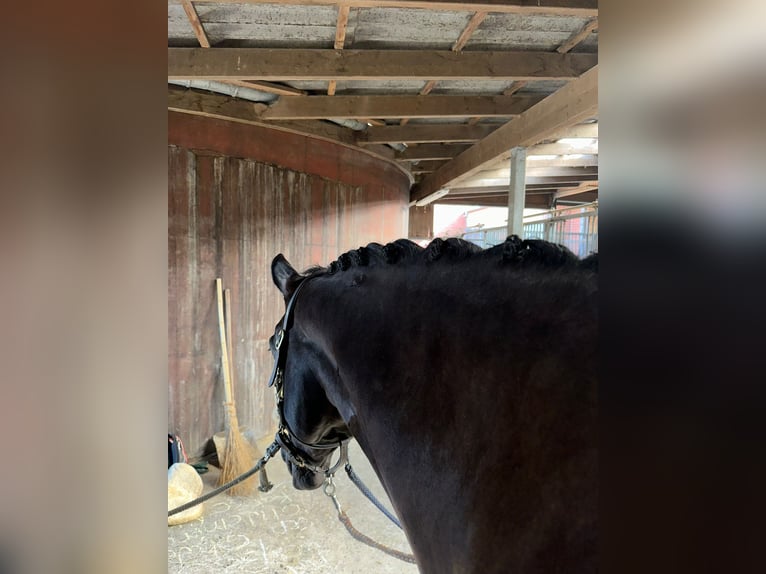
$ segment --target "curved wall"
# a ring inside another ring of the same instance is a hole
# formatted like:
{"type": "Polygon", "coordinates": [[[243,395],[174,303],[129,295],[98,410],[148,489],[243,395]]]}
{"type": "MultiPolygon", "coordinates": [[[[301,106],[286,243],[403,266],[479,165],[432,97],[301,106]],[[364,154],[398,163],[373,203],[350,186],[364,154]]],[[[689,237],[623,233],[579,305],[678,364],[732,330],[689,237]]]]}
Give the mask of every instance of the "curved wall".
{"type": "Polygon", "coordinates": [[[268,342],[285,304],[270,279],[270,262],[280,252],[299,270],[315,264],[327,264],[344,251],[375,241],[384,243],[406,235],[410,180],[393,164],[345,146],[271,129],[172,112],[169,116],[169,262],[169,343],[169,432],[180,434],[190,455],[199,454],[210,436],[224,428],[223,398],[214,278],[219,277],[232,292],[235,396],[240,424],[251,427],[258,437],[273,431],[273,391],[265,386],[272,366],[268,342]]]}

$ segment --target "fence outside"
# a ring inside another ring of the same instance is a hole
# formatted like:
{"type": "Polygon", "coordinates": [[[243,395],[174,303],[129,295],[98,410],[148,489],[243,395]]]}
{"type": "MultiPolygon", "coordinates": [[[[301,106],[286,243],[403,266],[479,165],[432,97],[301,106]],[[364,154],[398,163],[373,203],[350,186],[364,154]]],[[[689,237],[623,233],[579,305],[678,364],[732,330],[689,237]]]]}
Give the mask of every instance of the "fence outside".
{"type": "MultiPolygon", "coordinates": [[[[586,205],[551,211],[524,217],[524,239],[541,239],[566,246],[574,253],[580,257],[584,257],[598,250],[598,201],[586,205]]],[[[463,234],[463,238],[476,244],[483,248],[491,247],[503,242],[507,236],[507,227],[501,227],[470,230],[463,234]]]]}

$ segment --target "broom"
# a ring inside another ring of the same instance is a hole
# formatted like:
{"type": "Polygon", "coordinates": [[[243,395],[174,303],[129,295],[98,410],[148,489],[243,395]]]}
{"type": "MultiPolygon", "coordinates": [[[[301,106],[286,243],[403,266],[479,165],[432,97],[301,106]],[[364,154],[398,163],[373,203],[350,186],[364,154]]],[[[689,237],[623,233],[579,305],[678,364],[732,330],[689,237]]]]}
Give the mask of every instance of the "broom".
{"type": "MultiPolygon", "coordinates": [[[[224,382],[225,400],[224,405],[226,412],[228,427],[221,472],[219,479],[219,485],[229,482],[254,466],[255,458],[253,448],[240,432],[232,390],[231,373],[224,315],[223,299],[221,279],[217,277],[216,282],[220,341],[221,345],[222,367],[224,382]]],[[[254,479],[248,479],[229,489],[232,495],[247,495],[252,494],[255,484],[254,479]]]]}

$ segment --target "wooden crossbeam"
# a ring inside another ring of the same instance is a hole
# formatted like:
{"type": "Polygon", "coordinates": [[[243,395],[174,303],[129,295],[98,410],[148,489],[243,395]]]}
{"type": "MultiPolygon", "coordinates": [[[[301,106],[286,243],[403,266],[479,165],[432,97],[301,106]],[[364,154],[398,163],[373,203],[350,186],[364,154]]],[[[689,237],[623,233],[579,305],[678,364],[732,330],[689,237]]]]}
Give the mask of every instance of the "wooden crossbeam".
{"type": "MultiPolygon", "coordinates": [[[[280,0],[280,4],[315,6],[345,6],[365,8],[408,8],[439,11],[483,11],[499,13],[532,14],[540,14],[585,17],[593,17],[598,15],[598,0],[488,0],[473,2],[468,2],[464,0],[280,0]]],[[[276,0],[204,0],[208,3],[244,4],[273,4],[276,0]]],[[[169,4],[175,4],[180,0],[169,0],[169,4]]]]}
{"type": "MultiPolygon", "coordinates": [[[[533,146],[527,148],[527,156],[546,155],[598,155],[598,148],[593,146],[583,147],[578,147],[570,144],[553,143],[549,144],[540,144],[533,146]]],[[[528,160],[528,163],[534,163],[535,160],[528,160]]]]}
{"type": "MultiPolygon", "coordinates": [[[[575,161],[554,160],[538,162],[528,162],[526,172],[528,177],[536,176],[543,177],[563,176],[572,177],[583,177],[587,179],[596,179],[598,175],[598,164],[594,161],[580,159],[575,161]]],[[[482,186],[482,180],[498,180],[507,181],[510,175],[509,168],[501,168],[477,172],[469,178],[463,178],[452,187],[463,187],[482,186]]]]}
{"type": "MultiPolygon", "coordinates": [[[[593,176],[589,178],[594,180],[597,176],[598,170],[597,164],[567,164],[561,160],[557,161],[552,160],[540,162],[528,162],[526,172],[536,175],[544,175],[549,177],[559,175],[574,176],[578,175],[593,176]],[[537,165],[541,163],[546,165],[537,165]]],[[[483,179],[507,179],[509,176],[509,167],[500,168],[482,171],[478,172],[471,177],[461,180],[461,186],[470,186],[471,182],[483,179]]]]}
{"type": "Polygon", "coordinates": [[[270,127],[292,132],[312,135],[324,139],[351,145],[355,143],[354,132],[348,128],[325,122],[267,122],[261,119],[261,112],[267,106],[248,101],[221,95],[173,86],[168,86],[168,109],[191,114],[237,122],[270,127]]]}
{"type": "Polygon", "coordinates": [[[217,48],[213,50],[201,48],[168,48],[168,79],[192,79],[225,80],[230,79],[270,81],[281,80],[331,80],[442,79],[500,79],[513,80],[574,79],[598,63],[595,54],[565,54],[541,52],[458,52],[403,50],[337,50],[313,49],[217,48]]]}
{"type": "Polygon", "coordinates": [[[416,174],[431,173],[435,171],[440,167],[446,163],[444,160],[436,160],[430,161],[422,161],[410,167],[411,173],[416,174]]]}
{"type": "MultiPolygon", "coordinates": [[[[453,197],[451,193],[435,201],[434,204],[449,204],[472,205],[490,206],[503,207],[507,208],[508,200],[507,187],[504,193],[468,196],[459,196],[453,197]]],[[[540,208],[547,209],[551,207],[552,193],[546,194],[541,194],[534,193],[530,194],[525,194],[525,208],[540,208]]]]}
{"type": "Polygon", "coordinates": [[[411,196],[412,200],[417,200],[451,184],[456,180],[479,172],[483,167],[514,147],[528,147],[546,139],[566,127],[580,123],[597,115],[598,107],[598,67],[596,66],[525,112],[507,123],[426,178],[417,186],[411,196]]]}
{"type": "Polygon", "coordinates": [[[210,48],[210,43],[200,20],[191,0],[181,0],[181,3],[184,10],[200,45],[204,48],[210,48]]]}
{"type": "Polygon", "coordinates": [[[404,151],[397,154],[397,159],[403,161],[451,159],[467,149],[468,144],[461,145],[457,144],[448,145],[442,144],[426,144],[408,148],[404,151]]]}
{"type": "Polygon", "coordinates": [[[376,143],[445,143],[476,142],[487,136],[500,126],[435,125],[410,125],[406,126],[394,126],[372,127],[359,134],[357,141],[360,145],[376,143]]]}
{"type": "Polygon", "coordinates": [[[586,181],[588,182],[583,182],[576,186],[570,188],[562,189],[555,194],[555,199],[559,199],[592,191],[597,190],[599,187],[598,181],[586,181]]]}
{"type": "Polygon", "coordinates": [[[469,115],[502,117],[518,115],[540,101],[542,97],[494,96],[315,96],[300,98],[285,98],[274,103],[263,115],[264,119],[279,119],[367,118],[393,118],[464,117],[469,115]]]}
{"type": "Polygon", "coordinates": [[[553,134],[550,139],[575,138],[598,138],[598,123],[590,123],[586,124],[580,124],[567,127],[553,134]]]}
{"type": "Polygon", "coordinates": [[[560,46],[557,48],[557,52],[562,53],[566,53],[573,49],[577,45],[588,37],[593,31],[598,29],[598,19],[594,18],[586,23],[580,30],[576,32],[560,46]]]}

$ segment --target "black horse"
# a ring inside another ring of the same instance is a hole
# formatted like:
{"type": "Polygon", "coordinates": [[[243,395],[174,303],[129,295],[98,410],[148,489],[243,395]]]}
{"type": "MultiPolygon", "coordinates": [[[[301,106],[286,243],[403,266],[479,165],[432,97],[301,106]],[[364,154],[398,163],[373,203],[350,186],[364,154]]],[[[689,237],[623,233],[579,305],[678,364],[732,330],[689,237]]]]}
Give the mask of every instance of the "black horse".
{"type": "Polygon", "coordinates": [[[297,440],[292,446],[309,465],[301,467],[286,458],[296,489],[317,489],[330,462],[330,451],[308,445],[331,444],[353,436],[365,452],[395,507],[422,573],[593,572],[597,570],[597,457],[596,422],[597,254],[581,260],[559,245],[513,237],[486,251],[461,240],[435,240],[425,249],[403,239],[384,246],[375,243],[344,254],[329,266],[298,274],[281,254],[272,263],[273,280],[288,302],[299,287],[285,341],[282,416],[297,440]]]}

